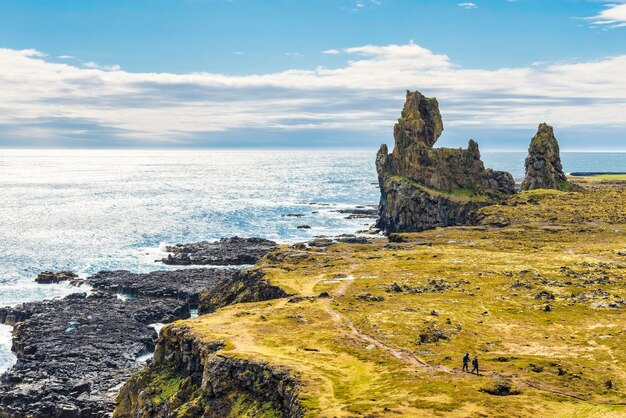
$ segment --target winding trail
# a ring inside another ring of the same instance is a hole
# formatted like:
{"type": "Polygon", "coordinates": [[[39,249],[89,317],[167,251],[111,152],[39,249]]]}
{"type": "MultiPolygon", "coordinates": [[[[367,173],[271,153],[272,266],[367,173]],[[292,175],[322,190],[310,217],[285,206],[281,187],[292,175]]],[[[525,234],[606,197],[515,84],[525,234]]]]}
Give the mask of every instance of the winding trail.
{"type": "MultiPolygon", "coordinates": [[[[435,371],[441,371],[447,373],[454,373],[449,369],[442,366],[432,366],[414,356],[413,354],[405,350],[397,349],[390,346],[373,337],[358,330],[352,322],[346,317],[342,315],[330,306],[332,300],[328,299],[323,299],[322,304],[325,310],[338,324],[342,324],[348,327],[353,335],[360,339],[388,352],[392,356],[409,364],[410,365],[424,368],[435,371]]],[[[347,290],[355,279],[351,274],[331,293],[335,296],[339,297],[344,296],[347,290]]]]}
{"type": "MultiPolygon", "coordinates": [[[[338,325],[346,325],[354,336],[387,352],[393,357],[405,362],[410,365],[433,371],[442,372],[455,375],[468,375],[466,373],[448,368],[444,366],[434,366],[429,364],[418,358],[409,351],[400,349],[394,348],[373,337],[358,330],[351,320],[330,307],[332,299],[322,299],[321,302],[324,309],[338,325]]],[[[508,374],[503,374],[492,371],[487,373],[483,372],[481,376],[492,377],[499,376],[509,378],[515,383],[531,388],[538,391],[581,401],[594,405],[617,406],[626,406],[626,402],[592,401],[582,396],[542,382],[530,379],[519,378],[508,374]]],[[[348,275],[331,294],[335,297],[340,297],[345,296],[347,290],[355,280],[354,275],[348,275]]]]}

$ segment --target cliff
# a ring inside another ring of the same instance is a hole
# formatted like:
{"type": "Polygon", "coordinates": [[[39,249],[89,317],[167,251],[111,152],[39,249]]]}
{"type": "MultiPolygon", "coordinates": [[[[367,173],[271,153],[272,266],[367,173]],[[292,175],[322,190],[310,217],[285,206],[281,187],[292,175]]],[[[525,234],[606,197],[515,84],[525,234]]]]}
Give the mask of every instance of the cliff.
{"type": "Polygon", "coordinates": [[[159,418],[173,417],[186,418],[209,417],[266,416],[296,418],[305,416],[298,397],[299,380],[289,370],[261,362],[232,357],[220,352],[226,347],[222,341],[204,341],[183,324],[177,324],[163,330],[153,361],[150,367],[137,374],[123,387],[118,396],[114,417],[159,418]]]}
{"type": "Polygon", "coordinates": [[[407,91],[406,100],[400,117],[394,128],[394,149],[390,155],[386,145],[382,145],[376,157],[376,165],[381,193],[378,227],[388,232],[417,231],[443,226],[467,224],[468,214],[480,207],[493,203],[504,196],[515,193],[515,184],[511,174],[486,169],[481,159],[478,143],[470,139],[467,149],[432,148],[444,130],[437,99],[424,97],[421,93],[407,91]]]}

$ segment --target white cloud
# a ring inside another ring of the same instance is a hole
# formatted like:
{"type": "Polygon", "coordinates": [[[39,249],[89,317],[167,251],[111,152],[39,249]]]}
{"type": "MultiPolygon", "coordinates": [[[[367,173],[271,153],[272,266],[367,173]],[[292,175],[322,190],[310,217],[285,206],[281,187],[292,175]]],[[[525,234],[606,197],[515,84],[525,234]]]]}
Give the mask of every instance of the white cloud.
{"type": "Polygon", "coordinates": [[[458,3],[458,6],[464,9],[475,9],[478,7],[476,3],[470,2],[465,2],[461,3],[458,3]]]}
{"type": "Polygon", "coordinates": [[[626,27],[626,1],[622,0],[615,0],[606,5],[606,8],[597,15],[585,19],[596,25],[611,28],[626,27]]]}
{"type": "Polygon", "coordinates": [[[460,67],[447,56],[436,53],[413,43],[403,45],[367,45],[341,50],[352,60],[337,68],[320,67],[309,70],[288,70],[275,73],[238,76],[214,73],[173,74],[169,73],[133,73],[100,66],[86,67],[46,61],[45,55],[35,50],[0,49],[0,130],[5,137],[73,135],[79,133],[107,135],[117,140],[134,141],[193,141],[208,132],[309,130],[315,129],[388,132],[397,116],[406,89],[420,89],[424,94],[439,97],[446,127],[478,126],[501,129],[520,128],[532,129],[540,121],[548,121],[559,127],[617,127],[626,130],[626,71],[626,54],[596,61],[562,64],[537,64],[524,67],[489,70],[460,67]]]}
{"type": "Polygon", "coordinates": [[[90,62],[82,62],[84,63],[82,65],[86,68],[103,70],[104,71],[120,71],[121,67],[120,66],[116,64],[110,65],[99,65],[99,64],[92,61],[88,61],[90,62]]]}
{"type": "Polygon", "coordinates": [[[332,55],[340,54],[340,51],[336,49],[330,49],[322,51],[323,54],[327,54],[332,55]]]}

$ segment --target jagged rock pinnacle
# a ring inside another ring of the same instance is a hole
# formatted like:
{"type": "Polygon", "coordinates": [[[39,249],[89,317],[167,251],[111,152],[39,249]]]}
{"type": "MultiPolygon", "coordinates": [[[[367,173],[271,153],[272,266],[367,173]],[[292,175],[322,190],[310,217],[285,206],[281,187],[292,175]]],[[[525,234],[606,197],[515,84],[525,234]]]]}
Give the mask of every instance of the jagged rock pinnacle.
{"type": "Polygon", "coordinates": [[[411,92],[407,90],[406,95],[406,100],[400,117],[394,128],[394,137],[398,151],[414,145],[422,144],[432,148],[444,130],[438,102],[436,98],[427,98],[417,91],[411,92]]]}
{"type": "Polygon", "coordinates": [[[544,123],[539,125],[537,134],[532,138],[525,163],[526,171],[524,180],[521,186],[521,190],[530,190],[543,188],[548,189],[569,190],[569,184],[563,170],[560,155],[560,151],[558,142],[554,135],[553,127],[544,123]]]}

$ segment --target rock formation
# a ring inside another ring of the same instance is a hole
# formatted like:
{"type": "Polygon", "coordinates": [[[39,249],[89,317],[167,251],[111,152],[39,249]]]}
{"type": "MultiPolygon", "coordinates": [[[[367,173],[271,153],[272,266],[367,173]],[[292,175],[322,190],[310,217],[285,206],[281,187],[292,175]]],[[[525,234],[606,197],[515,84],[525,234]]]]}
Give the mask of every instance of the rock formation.
{"type": "Polygon", "coordinates": [[[390,155],[386,145],[382,145],[376,157],[376,164],[381,192],[381,199],[379,209],[380,217],[377,226],[387,232],[401,232],[418,231],[443,226],[467,224],[469,213],[481,207],[492,203],[501,196],[515,193],[515,182],[509,173],[484,168],[477,142],[470,140],[467,149],[432,148],[444,130],[437,99],[424,97],[420,92],[407,91],[406,100],[400,118],[394,127],[395,147],[390,155]]]}
{"type": "Polygon", "coordinates": [[[206,241],[189,244],[179,244],[175,246],[169,246],[165,249],[171,254],[161,260],[163,263],[171,265],[237,265],[254,264],[268,253],[276,248],[277,244],[272,241],[260,238],[248,238],[233,237],[229,238],[223,238],[216,242],[210,242],[206,241]]]}
{"type": "Polygon", "coordinates": [[[525,178],[521,186],[521,190],[546,189],[554,189],[566,191],[571,188],[563,171],[560,156],[560,150],[557,140],[554,135],[553,127],[543,123],[539,125],[538,131],[531,141],[525,163],[525,178]]]}
{"type": "Polygon", "coordinates": [[[203,341],[195,336],[191,330],[181,323],[177,326],[167,327],[163,330],[154,355],[154,362],[140,373],[134,375],[120,391],[113,416],[117,418],[138,417],[195,417],[212,418],[232,416],[266,416],[292,418],[301,418],[307,415],[299,397],[300,384],[297,376],[291,370],[263,362],[229,356],[222,341],[203,341]],[[163,383],[170,381],[180,382],[173,394],[163,383]],[[253,412],[249,415],[242,410],[243,404],[253,412]]]}

